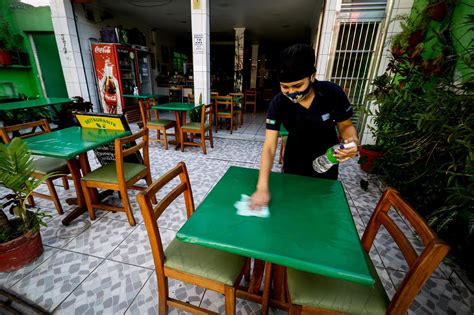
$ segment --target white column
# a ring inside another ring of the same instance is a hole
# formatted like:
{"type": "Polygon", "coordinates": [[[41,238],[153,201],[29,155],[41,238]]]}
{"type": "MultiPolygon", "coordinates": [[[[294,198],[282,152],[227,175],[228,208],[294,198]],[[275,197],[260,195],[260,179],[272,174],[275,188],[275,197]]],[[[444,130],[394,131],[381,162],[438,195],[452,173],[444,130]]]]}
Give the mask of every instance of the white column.
{"type": "Polygon", "coordinates": [[[337,30],[335,29],[336,19],[337,13],[340,12],[341,6],[341,0],[335,0],[333,1],[327,1],[324,10],[324,19],[322,24],[321,35],[320,41],[316,68],[317,72],[316,78],[319,80],[327,80],[329,77],[328,69],[330,60],[330,56],[331,46],[337,37],[337,30]]]}
{"type": "Polygon", "coordinates": [[[250,88],[255,89],[256,87],[257,80],[258,64],[258,51],[259,45],[254,44],[252,47],[251,67],[251,73],[250,88]]]}
{"type": "Polygon", "coordinates": [[[193,69],[194,91],[194,96],[195,104],[198,104],[201,94],[203,104],[210,104],[210,27],[209,0],[191,0],[192,37],[193,53],[193,69]]]}
{"type": "Polygon", "coordinates": [[[78,36],[73,13],[71,1],[67,0],[50,0],[51,16],[62,68],[67,90],[69,96],[81,96],[90,101],[90,96],[88,92],[85,73],[80,49],[78,36]]]}
{"type": "Polygon", "coordinates": [[[238,92],[238,91],[242,92],[243,80],[243,76],[242,69],[243,71],[244,53],[244,36],[245,28],[234,28],[235,32],[235,51],[234,56],[235,54],[234,63],[234,92],[238,92]]]}

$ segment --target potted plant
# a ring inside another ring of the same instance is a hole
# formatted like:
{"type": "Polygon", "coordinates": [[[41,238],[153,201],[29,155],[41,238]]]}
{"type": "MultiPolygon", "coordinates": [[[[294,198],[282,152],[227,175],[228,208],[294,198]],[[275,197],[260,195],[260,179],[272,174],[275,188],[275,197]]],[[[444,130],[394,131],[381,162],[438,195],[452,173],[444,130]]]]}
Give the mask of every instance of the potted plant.
{"type": "Polygon", "coordinates": [[[38,210],[27,204],[28,199],[32,192],[46,179],[53,176],[57,176],[59,174],[48,174],[37,180],[31,176],[34,169],[34,162],[26,144],[22,139],[17,137],[8,145],[0,144],[0,186],[7,188],[12,192],[0,198],[2,201],[0,212],[0,272],[7,272],[12,271],[32,262],[42,254],[43,250],[43,246],[40,233],[41,226],[46,226],[44,219],[48,215],[38,210]],[[15,218],[9,220],[4,211],[9,211],[15,215],[15,218]]]}
{"type": "Polygon", "coordinates": [[[4,21],[0,21],[0,65],[11,65],[12,63],[11,53],[9,49],[10,43],[10,34],[9,30],[8,23],[4,21]]]}

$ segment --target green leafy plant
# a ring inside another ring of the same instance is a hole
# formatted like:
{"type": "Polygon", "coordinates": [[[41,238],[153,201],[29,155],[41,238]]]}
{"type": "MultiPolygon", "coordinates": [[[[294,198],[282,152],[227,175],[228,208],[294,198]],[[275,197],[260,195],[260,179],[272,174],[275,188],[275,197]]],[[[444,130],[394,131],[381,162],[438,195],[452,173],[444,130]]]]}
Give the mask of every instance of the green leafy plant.
{"type": "Polygon", "coordinates": [[[26,144],[21,138],[14,138],[9,145],[0,144],[0,186],[7,188],[11,193],[1,197],[2,203],[0,214],[0,229],[2,233],[0,236],[0,242],[6,242],[28,231],[37,232],[41,226],[45,226],[44,218],[48,215],[36,209],[35,213],[27,203],[28,198],[35,189],[45,180],[59,174],[53,173],[45,175],[38,179],[31,177],[34,170],[34,162],[26,144]],[[11,211],[20,220],[9,220],[3,211],[11,211]]]}
{"type": "MultiPolygon", "coordinates": [[[[474,60],[473,42],[468,43],[464,50],[455,52],[452,44],[451,29],[445,29],[444,19],[442,23],[436,22],[437,30],[427,30],[436,37],[437,43],[441,48],[438,55],[425,53],[425,44],[434,38],[426,38],[415,47],[406,46],[405,51],[392,54],[386,73],[373,82],[374,89],[371,95],[377,106],[376,115],[374,120],[377,143],[385,154],[375,166],[387,184],[396,188],[429,222],[451,246],[456,261],[467,270],[469,276],[474,277],[472,250],[474,242],[474,112],[471,107],[474,102],[474,63],[466,62],[466,77],[455,76],[456,60],[474,60]]],[[[420,16],[414,19],[426,20],[426,12],[419,12],[420,16]]],[[[449,22],[449,11],[444,18],[449,22]]],[[[405,33],[405,38],[409,38],[409,33],[405,33]]],[[[401,42],[394,41],[393,45],[401,42]]]]}
{"type": "MultiPolygon", "coordinates": [[[[195,108],[189,111],[189,117],[192,123],[193,122],[201,122],[201,107],[197,107],[199,108],[195,108]]],[[[199,105],[202,105],[202,92],[199,97],[199,105]]]]}

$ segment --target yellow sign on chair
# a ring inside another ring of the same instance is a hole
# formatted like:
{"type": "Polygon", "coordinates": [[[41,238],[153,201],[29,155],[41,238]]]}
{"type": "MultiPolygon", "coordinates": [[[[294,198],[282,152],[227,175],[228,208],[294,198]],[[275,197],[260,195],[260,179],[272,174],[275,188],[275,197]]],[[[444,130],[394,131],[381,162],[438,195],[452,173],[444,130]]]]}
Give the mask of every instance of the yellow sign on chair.
{"type": "Polygon", "coordinates": [[[110,117],[97,115],[97,116],[86,115],[80,114],[76,114],[76,118],[81,126],[81,127],[86,128],[91,128],[113,130],[118,130],[122,131],[127,129],[124,126],[120,117],[110,117]]]}

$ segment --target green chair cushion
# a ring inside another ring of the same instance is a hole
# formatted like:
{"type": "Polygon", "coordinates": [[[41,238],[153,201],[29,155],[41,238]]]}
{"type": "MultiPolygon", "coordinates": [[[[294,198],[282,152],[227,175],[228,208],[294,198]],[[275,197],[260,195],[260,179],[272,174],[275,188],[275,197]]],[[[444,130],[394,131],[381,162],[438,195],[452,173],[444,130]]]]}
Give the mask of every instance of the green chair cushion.
{"type": "Polygon", "coordinates": [[[308,306],[353,314],[385,314],[389,303],[389,300],[370,258],[367,258],[372,276],[375,280],[375,284],[371,286],[354,283],[342,280],[309,273],[289,268],[287,270],[288,287],[293,304],[308,306]]]}
{"type": "Polygon", "coordinates": [[[66,162],[66,161],[67,160],[50,157],[45,157],[34,160],[34,168],[36,173],[43,174],[48,174],[53,172],[57,172],[63,174],[69,174],[70,172],[66,162]]]}
{"type": "Polygon", "coordinates": [[[223,283],[227,285],[232,286],[240,273],[245,263],[245,258],[237,255],[214,249],[202,246],[187,243],[174,239],[165,250],[165,255],[166,259],[164,264],[166,267],[186,272],[191,274],[223,283]]]}
{"type": "MultiPolygon", "coordinates": [[[[191,122],[187,124],[182,126],[181,128],[186,129],[191,129],[200,130],[201,128],[201,123],[199,122],[191,122]]],[[[205,129],[209,127],[209,123],[205,123],[204,127],[205,129]]]]}
{"type": "MultiPolygon", "coordinates": [[[[118,182],[116,168],[116,163],[110,163],[95,170],[89,173],[82,178],[82,180],[87,181],[96,181],[100,182],[113,183],[117,184],[118,182]]],[[[125,180],[128,181],[137,175],[146,168],[143,164],[129,163],[124,163],[124,168],[125,180]]]]}
{"type": "Polygon", "coordinates": [[[160,119],[158,120],[152,120],[147,122],[148,125],[158,126],[160,127],[171,126],[175,124],[175,121],[171,120],[164,119],[160,119]]]}

